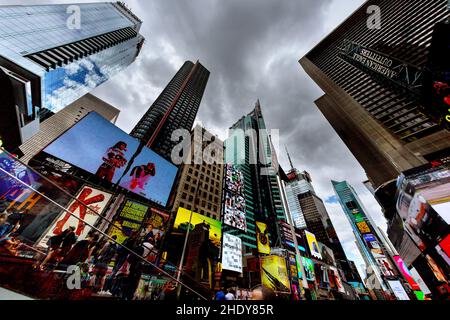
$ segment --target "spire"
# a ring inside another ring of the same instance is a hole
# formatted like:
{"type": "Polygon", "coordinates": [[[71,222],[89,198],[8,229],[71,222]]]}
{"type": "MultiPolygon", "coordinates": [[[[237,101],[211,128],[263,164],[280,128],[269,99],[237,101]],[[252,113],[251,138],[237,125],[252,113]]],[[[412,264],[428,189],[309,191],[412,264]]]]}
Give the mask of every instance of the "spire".
{"type": "Polygon", "coordinates": [[[294,170],[294,168],[291,157],[290,156],[287,146],[285,144],[285,149],[288,157],[291,168],[291,170],[294,170]]]}

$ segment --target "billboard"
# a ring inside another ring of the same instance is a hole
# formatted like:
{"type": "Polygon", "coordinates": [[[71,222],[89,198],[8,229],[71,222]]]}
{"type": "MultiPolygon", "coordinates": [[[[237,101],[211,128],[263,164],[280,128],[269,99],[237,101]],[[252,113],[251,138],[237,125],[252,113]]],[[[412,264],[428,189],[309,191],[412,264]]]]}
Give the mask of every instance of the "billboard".
{"type": "Polygon", "coordinates": [[[445,239],[440,242],[439,245],[443,251],[444,251],[448,258],[449,256],[450,258],[450,235],[447,235],[445,239]]]}
{"type": "Polygon", "coordinates": [[[315,281],[314,263],[313,262],[311,259],[304,257],[302,257],[302,261],[305,273],[305,276],[306,280],[311,281],[315,281]]]}
{"type": "Polygon", "coordinates": [[[414,291],[420,291],[420,287],[419,286],[414,279],[410,271],[400,256],[393,256],[394,260],[399,268],[399,269],[411,287],[414,291]]]}
{"type": "Polygon", "coordinates": [[[139,141],[118,128],[96,113],[91,112],[42,151],[91,173],[103,180],[115,184],[119,183],[121,187],[155,202],[165,206],[171,190],[178,169],[172,164],[148,148],[141,145],[139,141]]]}
{"type": "Polygon", "coordinates": [[[116,235],[117,239],[116,241],[122,244],[131,234],[134,231],[138,231],[141,227],[146,214],[148,210],[148,206],[130,200],[126,200],[123,205],[118,215],[115,219],[114,223],[110,231],[110,236],[116,235]]]}
{"type": "Polygon", "coordinates": [[[308,245],[310,250],[310,254],[314,257],[319,258],[317,259],[322,259],[322,254],[321,256],[319,245],[314,234],[306,230],[305,229],[305,234],[308,245]]]}
{"type": "Polygon", "coordinates": [[[428,255],[426,255],[427,264],[428,264],[432,271],[435,277],[438,281],[446,283],[447,281],[441,269],[436,263],[432,257],[428,255]]]}
{"type": "Polygon", "coordinates": [[[384,257],[380,257],[382,258],[377,258],[375,259],[377,263],[380,268],[380,270],[384,276],[395,276],[396,274],[396,273],[390,262],[388,258],[384,257]]]}
{"type": "Polygon", "coordinates": [[[371,233],[369,233],[363,235],[364,240],[367,244],[368,248],[369,248],[374,258],[381,258],[385,256],[378,241],[375,236],[371,233]]]}
{"type": "Polygon", "coordinates": [[[357,222],[356,224],[361,234],[370,233],[371,231],[368,225],[365,221],[361,221],[363,222],[357,222]]]}
{"type": "Polygon", "coordinates": [[[428,287],[425,283],[422,278],[419,274],[415,268],[412,268],[410,272],[411,272],[413,279],[417,282],[419,286],[421,291],[426,295],[431,293],[431,292],[428,287]]]}
{"type": "Polygon", "coordinates": [[[390,281],[392,280],[389,280],[387,281],[394,294],[398,300],[410,300],[410,299],[403,287],[400,281],[396,280],[390,281]]]}
{"type": "Polygon", "coordinates": [[[240,238],[224,232],[223,236],[222,265],[222,269],[242,273],[242,242],[240,238]]]}
{"type": "Polygon", "coordinates": [[[243,194],[244,180],[244,176],[242,172],[234,165],[230,164],[226,164],[225,167],[225,188],[230,191],[237,194],[243,194]]]}
{"type": "Polygon", "coordinates": [[[285,258],[278,256],[272,255],[270,256],[264,256],[260,258],[261,264],[261,280],[262,284],[272,289],[277,292],[283,292],[290,293],[290,284],[285,258]]]}
{"type": "Polygon", "coordinates": [[[174,224],[174,229],[178,229],[187,230],[188,226],[193,230],[197,225],[204,224],[208,225],[209,231],[209,238],[211,242],[215,247],[220,248],[221,242],[222,231],[221,230],[222,226],[220,221],[210,218],[187,209],[180,207],[178,210],[176,218],[174,224]],[[190,226],[188,225],[190,220],[190,226]],[[192,212],[192,217],[190,216],[192,212]]]}
{"type": "Polygon", "coordinates": [[[333,284],[335,287],[335,289],[342,293],[346,293],[345,289],[340,276],[339,273],[338,269],[334,267],[330,267],[330,272],[333,284]]]}
{"type": "Polygon", "coordinates": [[[91,227],[85,224],[85,222],[91,225],[95,225],[108,203],[112,196],[111,194],[86,185],[80,190],[75,199],[70,202],[67,207],[68,212],[64,211],[58,216],[40,241],[39,246],[47,248],[47,243],[50,237],[61,234],[65,230],[70,227],[75,227],[75,233],[79,240],[84,240],[91,229],[91,227]]]}
{"type": "Polygon", "coordinates": [[[245,231],[247,231],[246,217],[245,212],[245,199],[243,196],[229,192],[229,191],[225,190],[224,216],[223,219],[224,224],[226,224],[238,229],[245,231]]]}
{"type": "Polygon", "coordinates": [[[255,223],[257,230],[257,242],[258,252],[264,254],[270,254],[270,245],[268,229],[266,224],[261,222],[256,221],[255,223]]]}

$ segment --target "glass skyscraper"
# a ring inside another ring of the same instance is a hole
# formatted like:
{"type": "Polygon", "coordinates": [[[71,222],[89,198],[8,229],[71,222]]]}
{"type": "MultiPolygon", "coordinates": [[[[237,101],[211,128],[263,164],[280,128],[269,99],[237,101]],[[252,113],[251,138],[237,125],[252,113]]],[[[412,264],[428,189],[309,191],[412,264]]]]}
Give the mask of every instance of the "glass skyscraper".
{"type": "Polygon", "coordinates": [[[39,130],[39,122],[57,112],[109,79],[132,63],[140,52],[144,39],[139,33],[142,21],[137,17],[121,2],[114,3],[100,3],[17,6],[0,6],[0,65],[3,83],[12,90],[10,96],[14,102],[10,109],[17,105],[18,111],[2,110],[1,133],[9,149],[16,147],[39,130]],[[70,22],[79,18],[79,25],[70,22]]]}
{"type": "Polygon", "coordinates": [[[300,204],[299,195],[308,192],[315,194],[315,192],[311,182],[311,178],[307,172],[300,172],[299,170],[292,168],[287,175],[289,180],[286,184],[286,194],[289,210],[295,227],[301,229],[307,228],[306,222],[300,204]]]}
{"type": "Polygon", "coordinates": [[[388,251],[378,233],[378,229],[370,216],[367,212],[353,187],[345,181],[340,182],[332,181],[332,184],[340,204],[352,228],[356,239],[356,243],[368,267],[370,267],[382,285],[382,290],[388,290],[389,286],[385,283],[388,279],[391,280],[400,277],[394,263],[391,259],[388,251]]]}
{"type": "Polygon", "coordinates": [[[171,140],[172,134],[176,129],[183,129],[191,131],[196,116],[208,81],[210,72],[198,61],[194,63],[190,61],[186,61],[133,129],[130,134],[171,162],[171,153],[174,146],[179,143],[171,140]]]}
{"type": "Polygon", "coordinates": [[[225,142],[225,162],[235,164],[243,174],[244,178],[244,199],[245,197],[247,231],[245,232],[224,225],[224,230],[242,239],[246,253],[252,252],[252,249],[257,249],[256,234],[256,221],[267,223],[269,228],[272,247],[280,246],[280,235],[277,226],[277,221],[286,221],[285,212],[282,202],[280,189],[277,179],[278,172],[270,172],[273,174],[263,174],[271,171],[275,165],[274,160],[276,156],[270,142],[269,133],[266,127],[259,101],[257,101],[254,109],[248,114],[239,119],[231,128],[231,135],[225,142]],[[248,134],[253,130],[257,136],[252,140],[248,134]],[[234,130],[240,130],[245,136],[241,135],[234,130]]]}

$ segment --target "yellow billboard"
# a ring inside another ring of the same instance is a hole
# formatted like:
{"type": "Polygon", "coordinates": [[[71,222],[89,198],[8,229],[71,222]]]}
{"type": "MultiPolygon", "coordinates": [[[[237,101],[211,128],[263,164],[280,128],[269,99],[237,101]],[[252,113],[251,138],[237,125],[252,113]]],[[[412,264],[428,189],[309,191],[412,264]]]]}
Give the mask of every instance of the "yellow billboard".
{"type": "Polygon", "coordinates": [[[363,221],[364,222],[361,222],[357,223],[357,226],[359,230],[362,234],[370,233],[371,231],[367,223],[363,221]]]}
{"type": "Polygon", "coordinates": [[[318,242],[314,234],[305,230],[305,234],[308,245],[310,250],[310,254],[314,257],[319,258],[317,259],[322,259],[322,255],[321,255],[318,242]]]}
{"type": "Polygon", "coordinates": [[[202,223],[209,225],[209,238],[216,247],[220,248],[221,244],[222,228],[221,222],[216,220],[192,211],[192,218],[190,217],[191,211],[181,207],[178,210],[174,225],[174,230],[181,229],[187,229],[190,220],[190,226],[191,230],[197,225],[202,223]]]}
{"type": "Polygon", "coordinates": [[[264,223],[256,221],[257,233],[257,242],[258,252],[264,254],[270,254],[270,245],[267,227],[268,226],[264,223]]]}
{"type": "Polygon", "coordinates": [[[272,289],[277,292],[290,292],[290,283],[287,269],[286,264],[286,260],[282,257],[273,255],[271,256],[264,256],[260,258],[261,264],[261,278],[262,284],[272,289]]]}

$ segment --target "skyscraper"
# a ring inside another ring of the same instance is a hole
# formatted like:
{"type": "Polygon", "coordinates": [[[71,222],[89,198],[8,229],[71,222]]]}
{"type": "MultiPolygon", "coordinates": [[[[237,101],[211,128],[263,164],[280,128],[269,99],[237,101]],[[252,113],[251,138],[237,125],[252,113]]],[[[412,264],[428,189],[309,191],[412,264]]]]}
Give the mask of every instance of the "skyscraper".
{"type": "Polygon", "coordinates": [[[434,62],[430,54],[435,31],[448,19],[447,0],[414,1],[404,0],[393,1],[387,0],[371,0],[366,2],[331,33],[301,59],[300,64],[326,94],[315,102],[318,107],[363,167],[375,189],[395,180],[402,171],[419,166],[431,160],[435,152],[450,148],[450,131],[443,129],[443,122],[434,118],[432,105],[425,102],[421,91],[426,90],[425,73],[434,62]],[[368,6],[377,5],[381,11],[381,28],[369,28],[368,23],[370,17],[367,13],[368,6]]]}
{"type": "Polygon", "coordinates": [[[23,155],[20,159],[25,163],[29,163],[27,162],[40,151],[74,125],[91,111],[95,111],[106,119],[113,123],[115,123],[119,115],[120,111],[102,100],[90,94],[86,94],[57,113],[50,118],[45,120],[41,123],[39,132],[23,143],[19,148],[23,155]]]}
{"type": "Polygon", "coordinates": [[[397,279],[401,277],[399,274],[394,262],[390,258],[389,250],[384,246],[385,240],[379,236],[378,228],[369,215],[363,205],[353,187],[345,181],[340,182],[332,181],[332,184],[339,202],[353,230],[356,240],[357,245],[367,265],[374,273],[378,280],[382,285],[382,290],[389,291],[388,280],[397,279]]]}
{"type": "Polygon", "coordinates": [[[172,134],[176,129],[185,129],[189,131],[192,129],[209,76],[209,71],[199,62],[194,63],[190,61],[186,61],[134,128],[130,134],[167,159],[171,159],[172,148],[178,143],[171,140],[172,134]]]}
{"type": "Polygon", "coordinates": [[[293,222],[296,228],[303,229],[307,227],[304,215],[301,208],[300,201],[298,196],[309,191],[314,194],[315,193],[309,173],[305,171],[301,172],[293,167],[287,174],[288,180],[285,187],[287,200],[290,213],[292,217],[293,222]]]}
{"type": "Polygon", "coordinates": [[[7,91],[2,93],[4,104],[0,119],[0,133],[7,149],[14,149],[38,131],[40,121],[44,120],[79,98],[110,78],[133,62],[138,55],[145,39],[138,33],[142,22],[121,2],[114,3],[93,3],[66,5],[0,6],[0,82],[7,91]]]}
{"type": "Polygon", "coordinates": [[[216,153],[213,158],[223,159],[223,142],[205,129],[198,125],[192,130],[192,139],[190,153],[190,163],[184,163],[181,167],[181,173],[176,188],[177,191],[172,211],[177,212],[179,207],[188,209],[214,219],[220,221],[221,206],[222,200],[222,187],[224,166],[222,162],[217,163],[204,152],[206,147],[211,148],[213,146],[216,153]],[[201,163],[194,162],[197,152],[204,156],[201,163]]]}
{"type": "Polygon", "coordinates": [[[277,225],[277,221],[282,220],[286,220],[279,187],[277,179],[278,171],[278,165],[273,159],[277,157],[270,141],[268,129],[266,127],[259,100],[255,104],[254,109],[231,126],[231,135],[225,141],[225,162],[235,165],[243,173],[244,181],[244,190],[243,195],[245,199],[245,210],[247,230],[244,231],[226,226],[228,232],[241,238],[244,245],[245,253],[251,253],[253,249],[257,249],[256,234],[256,221],[263,222],[268,224],[271,241],[272,246],[280,245],[280,237],[277,225]],[[276,172],[271,171],[272,174],[267,174],[273,166],[277,166],[276,172]]]}

